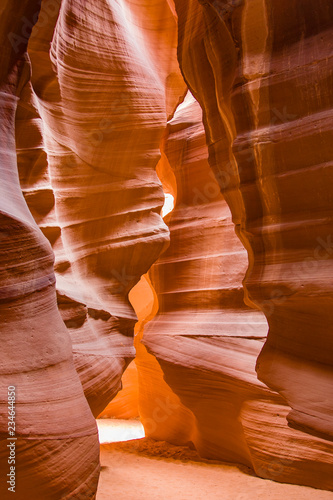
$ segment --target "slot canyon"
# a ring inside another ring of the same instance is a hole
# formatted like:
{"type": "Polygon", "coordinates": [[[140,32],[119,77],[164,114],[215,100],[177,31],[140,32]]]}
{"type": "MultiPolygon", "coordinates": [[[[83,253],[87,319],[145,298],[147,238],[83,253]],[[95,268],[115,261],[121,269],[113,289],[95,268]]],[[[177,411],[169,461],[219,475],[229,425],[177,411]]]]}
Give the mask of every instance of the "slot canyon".
{"type": "Polygon", "coordinates": [[[0,499],[33,500],[191,500],[275,500],[286,497],[292,500],[333,500],[333,2],[327,0],[15,0],[2,0],[0,7],[0,327],[1,331],[0,370],[0,499]],[[102,441],[102,430],[113,424],[115,437],[102,441]]]}

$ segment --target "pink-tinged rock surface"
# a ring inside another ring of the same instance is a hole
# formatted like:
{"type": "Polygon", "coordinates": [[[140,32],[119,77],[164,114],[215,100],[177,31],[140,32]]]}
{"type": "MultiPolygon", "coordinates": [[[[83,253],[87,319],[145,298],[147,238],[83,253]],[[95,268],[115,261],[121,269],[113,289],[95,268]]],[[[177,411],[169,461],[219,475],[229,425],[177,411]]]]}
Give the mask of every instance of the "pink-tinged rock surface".
{"type": "MultiPolygon", "coordinates": [[[[119,391],[123,372],[134,356],[133,337],[135,321],[140,414],[148,436],[180,445],[193,443],[202,456],[238,462],[250,467],[261,477],[333,490],[332,287],[332,53],[333,6],[329,0],[289,0],[174,0],[141,1],[47,0],[37,1],[5,0],[0,8],[0,171],[0,247],[1,379],[0,470],[8,468],[7,431],[7,386],[17,388],[17,499],[94,499],[99,471],[97,431],[90,409],[96,417],[119,391]],[[175,195],[176,209],[163,222],[160,214],[164,197],[158,174],[167,193],[175,195]],[[188,95],[180,106],[187,84],[203,110],[203,128],[199,105],[188,95]]],[[[131,389],[115,412],[136,411],[134,392],[136,382],[130,382],[131,389]]],[[[8,496],[7,484],[0,482],[0,497],[8,496]]]]}
{"type": "Polygon", "coordinates": [[[259,378],[282,395],[291,407],[288,420],[292,426],[332,440],[333,427],[332,342],[332,289],[330,276],[332,271],[331,235],[332,231],[332,149],[331,132],[332,110],[332,5],[330,1],[310,2],[291,2],[251,0],[233,2],[192,0],[176,2],[179,19],[179,59],[185,79],[203,108],[211,165],[215,172],[226,200],[230,207],[237,232],[249,254],[249,268],[244,282],[248,296],[266,315],[269,325],[269,336],[258,360],[257,369],[259,378]]]}
{"type": "Polygon", "coordinates": [[[148,436],[177,444],[192,441],[201,456],[245,464],[254,469],[259,476],[285,482],[304,484],[321,488],[332,489],[333,447],[329,441],[290,428],[286,418],[290,410],[283,398],[257,379],[255,368],[257,358],[265,341],[268,329],[264,314],[245,305],[242,283],[248,264],[246,251],[235,234],[230,212],[208,163],[208,154],[199,104],[189,95],[179,107],[169,125],[163,149],[175,176],[177,188],[177,200],[174,211],[166,218],[170,231],[170,245],[150,271],[153,286],[157,294],[159,308],[156,316],[145,325],[142,342],[151,354],[157,358],[164,377],[163,384],[157,369],[145,362],[140,350],[136,358],[143,382],[140,386],[140,413],[148,436]],[[183,431],[185,408],[188,412],[186,432],[183,431]],[[164,387],[165,383],[174,394],[172,399],[164,387]]]}
{"type": "Polygon", "coordinates": [[[185,89],[176,58],[177,29],[176,20],[166,1],[158,1],[152,7],[148,1],[139,5],[125,1],[111,4],[105,0],[94,2],[62,1],[59,10],[51,14],[48,2],[43,3],[41,17],[34,30],[29,45],[29,53],[32,63],[32,82],[43,123],[45,145],[49,167],[49,176],[55,202],[47,229],[55,254],[55,265],[59,311],[72,336],[74,360],[89,403],[96,417],[121,388],[121,374],[134,356],[133,335],[136,316],[127,298],[128,292],[150,267],[168,242],[168,230],[160,216],[163,193],[155,168],[159,158],[159,144],[167,120],[185,89]]]}
{"type": "MultiPolygon", "coordinates": [[[[1,380],[0,415],[0,466],[1,472],[0,495],[3,499],[14,497],[20,500],[43,498],[47,499],[94,498],[99,474],[99,450],[96,424],[90,411],[74,366],[70,337],[57,308],[52,250],[50,244],[39,229],[26,204],[20,187],[15,147],[15,115],[21,94],[25,94],[30,73],[30,66],[25,53],[29,34],[26,25],[33,25],[38,15],[39,5],[37,1],[5,2],[1,7],[0,41],[2,46],[0,70],[0,134],[1,138],[0,159],[1,178],[0,189],[0,284],[1,348],[0,376],[1,380]],[[15,409],[8,412],[8,386],[12,401],[15,393],[15,409]],[[8,484],[10,467],[15,467],[15,480],[8,484]]],[[[30,137],[31,163],[25,167],[30,168],[36,158],[43,155],[39,142],[38,126],[33,126],[25,131],[30,137]]],[[[32,118],[34,113],[28,109],[27,114],[32,118]]],[[[20,148],[26,147],[21,143],[20,148]]]]}

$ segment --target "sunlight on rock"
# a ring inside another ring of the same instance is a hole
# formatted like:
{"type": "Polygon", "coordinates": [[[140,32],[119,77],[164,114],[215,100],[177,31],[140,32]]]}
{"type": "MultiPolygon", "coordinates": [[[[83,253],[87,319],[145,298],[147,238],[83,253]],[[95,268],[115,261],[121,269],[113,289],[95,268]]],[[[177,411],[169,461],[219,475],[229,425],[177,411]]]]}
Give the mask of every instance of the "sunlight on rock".
{"type": "Polygon", "coordinates": [[[165,193],[165,200],[164,205],[163,205],[161,214],[163,218],[169,213],[173,210],[174,206],[174,199],[173,195],[169,193],[165,193]]]}
{"type": "Polygon", "coordinates": [[[98,432],[99,436],[99,440],[101,444],[115,442],[128,441],[133,439],[137,439],[145,437],[144,428],[140,421],[136,420],[105,419],[97,419],[98,432]]]}

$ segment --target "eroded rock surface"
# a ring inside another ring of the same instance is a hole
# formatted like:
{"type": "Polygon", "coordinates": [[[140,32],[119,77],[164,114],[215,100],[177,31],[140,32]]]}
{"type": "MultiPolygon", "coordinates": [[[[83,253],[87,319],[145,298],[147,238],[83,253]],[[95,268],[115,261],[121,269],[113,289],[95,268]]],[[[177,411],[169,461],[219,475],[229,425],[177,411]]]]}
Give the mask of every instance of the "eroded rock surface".
{"type": "MultiPolygon", "coordinates": [[[[26,204],[20,187],[15,147],[15,114],[21,96],[29,93],[30,64],[26,56],[26,49],[29,33],[26,26],[36,22],[40,6],[38,1],[5,2],[1,7],[0,43],[2,47],[0,61],[0,130],[1,138],[0,161],[1,176],[0,189],[0,260],[1,369],[0,467],[2,474],[0,485],[0,498],[10,498],[12,494],[19,500],[42,498],[49,499],[94,498],[99,474],[99,450],[96,424],[90,411],[74,366],[70,338],[57,308],[52,248],[38,227],[26,204]],[[8,412],[7,391],[9,386],[12,400],[15,391],[14,409],[8,412]],[[15,467],[15,481],[9,482],[10,466],[15,467]],[[20,45],[15,45],[14,40],[20,40],[20,45]]],[[[32,120],[30,128],[25,130],[28,146],[22,136],[18,143],[19,150],[28,147],[31,165],[46,157],[40,146],[40,135],[33,109],[28,108],[25,118],[32,120]]],[[[23,118],[24,110],[18,109],[18,119],[23,118]]],[[[34,197],[35,193],[31,190],[28,196],[34,197]]]]}
{"type": "MultiPolygon", "coordinates": [[[[1,226],[1,285],[2,383],[18,388],[17,452],[20,456],[17,498],[94,498],[99,469],[96,426],[83,395],[74,364],[95,417],[119,391],[123,371],[134,356],[133,333],[136,318],[127,295],[168,245],[169,231],[159,215],[164,198],[156,168],[167,189],[177,197],[176,210],[167,218],[172,244],[150,273],[158,298],[158,316],[145,326],[147,319],[157,313],[156,296],[137,326],[140,413],[149,436],[179,444],[193,443],[202,455],[250,465],[262,477],[332,489],[332,283],[332,140],[332,6],[329,0],[310,1],[256,0],[195,0],[119,1],[43,0],[38,22],[39,1],[5,1],[1,7],[0,105],[1,163],[0,204],[1,226]],[[184,79],[203,110],[205,137],[198,105],[188,96],[164,130],[186,88],[176,58],[177,42],[179,62],[184,79]],[[31,64],[26,55],[31,29],[36,22],[28,47],[31,64]]],[[[1,437],[7,436],[6,394],[2,392],[1,437]]],[[[1,447],[1,469],[7,468],[7,450],[1,447]]]]}
{"type": "Polygon", "coordinates": [[[286,482],[299,483],[328,489],[332,488],[333,448],[330,442],[290,428],[286,418],[290,410],[283,398],[258,380],[255,368],[257,358],[266,340],[267,324],[263,313],[245,305],[242,283],[248,264],[246,251],[235,234],[230,212],[209,166],[200,106],[189,95],[178,108],[168,127],[168,134],[164,143],[164,152],[175,175],[177,187],[177,201],[174,210],[167,219],[170,230],[170,246],[153,267],[150,273],[159,304],[158,314],[145,327],[142,341],[150,353],[156,356],[166,382],[174,395],[173,400],[161,384],[158,370],[150,364],[140,362],[140,350],[138,354],[138,366],[146,385],[141,385],[141,416],[148,436],[179,444],[183,443],[179,435],[193,443],[203,457],[242,463],[253,468],[259,476],[286,482]],[[183,429],[185,409],[190,410],[185,433],[183,429]],[[163,406],[161,402],[161,393],[165,398],[163,406]],[[149,398],[143,395],[150,390],[149,398]]]}
{"type": "Polygon", "coordinates": [[[54,208],[50,203],[46,233],[54,249],[59,310],[72,338],[75,364],[93,413],[96,417],[121,388],[121,374],[134,356],[133,334],[136,317],[127,297],[129,291],[157,258],[168,242],[168,230],[160,216],[163,193],[155,168],[159,158],[159,143],[167,120],[185,89],[176,58],[176,19],[165,1],[156,2],[152,8],[148,2],[138,5],[125,1],[111,4],[102,0],[97,2],[86,2],[83,9],[79,1],[63,1],[52,14],[49,1],[43,2],[40,20],[33,32],[29,47],[33,70],[32,83],[43,124],[45,145],[49,167],[49,177],[52,191],[48,191],[50,202],[54,199],[54,208]]]}
{"type": "Polygon", "coordinates": [[[175,2],[179,18],[179,59],[185,79],[203,108],[211,164],[230,208],[237,231],[249,255],[249,267],[245,282],[248,297],[265,313],[269,324],[269,336],[258,360],[257,369],[259,378],[283,395],[293,410],[287,415],[291,425],[327,438],[332,439],[332,325],[331,248],[332,218],[331,118],[332,114],[332,3],[326,0],[317,3],[252,0],[226,2],[218,0],[201,2],[189,0],[175,2]]]}

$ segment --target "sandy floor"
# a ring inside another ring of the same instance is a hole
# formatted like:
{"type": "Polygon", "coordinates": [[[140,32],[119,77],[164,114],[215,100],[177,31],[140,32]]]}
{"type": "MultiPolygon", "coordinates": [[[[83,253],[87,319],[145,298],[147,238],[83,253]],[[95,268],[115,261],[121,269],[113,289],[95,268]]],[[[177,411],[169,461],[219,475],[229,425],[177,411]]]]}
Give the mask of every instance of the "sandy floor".
{"type": "Polygon", "coordinates": [[[312,500],[333,500],[333,493],[295,485],[283,484],[261,479],[255,476],[246,468],[215,462],[201,461],[194,451],[179,447],[175,447],[163,442],[156,442],[144,438],[137,440],[101,445],[101,460],[102,468],[97,500],[167,500],[171,499],[184,500],[312,500]]]}

